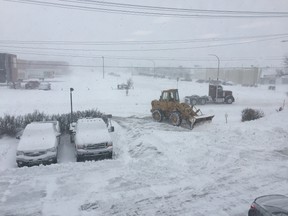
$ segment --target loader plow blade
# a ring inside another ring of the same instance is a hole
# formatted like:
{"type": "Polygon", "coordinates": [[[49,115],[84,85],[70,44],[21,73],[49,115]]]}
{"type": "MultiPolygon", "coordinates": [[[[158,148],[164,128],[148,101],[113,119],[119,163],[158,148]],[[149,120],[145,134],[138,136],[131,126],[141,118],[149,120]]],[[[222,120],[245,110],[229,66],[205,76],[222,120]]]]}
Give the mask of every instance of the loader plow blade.
{"type": "Polygon", "coordinates": [[[212,121],[212,120],[214,116],[215,115],[202,115],[200,116],[195,116],[190,120],[191,124],[191,129],[193,128],[195,124],[197,124],[208,121],[212,121]]]}

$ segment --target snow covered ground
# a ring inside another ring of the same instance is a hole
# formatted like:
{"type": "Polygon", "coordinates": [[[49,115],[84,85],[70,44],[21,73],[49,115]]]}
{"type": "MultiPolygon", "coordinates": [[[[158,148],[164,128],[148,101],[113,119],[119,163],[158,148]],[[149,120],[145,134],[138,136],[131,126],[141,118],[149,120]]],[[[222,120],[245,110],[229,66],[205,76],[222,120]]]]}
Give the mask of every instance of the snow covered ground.
{"type": "MultiPolygon", "coordinates": [[[[0,215],[36,216],[41,215],[77,216],[112,215],[204,215],[233,216],[246,215],[250,204],[256,196],[274,193],[287,194],[288,184],[287,180],[288,172],[288,110],[286,106],[282,112],[275,112],[287,98],[288,86],[277,86],[275,91],[269,91],[267,86],[251,87],[231,86],[223,87],[233,91],[236,102],[231,105],[211,104],[199,107],[203,113],[216,115],[212,122],[195,127],[192,131],[182,127],[174,127],[168,124],[154,122],[150,115],[151,100],[158,99],[162,89],[177,88],[177,82],[174,80],[133,76],[134,86],[127,97],[124,90],[116,90],[117,84],[124,82],[129,78],[130,74],[123,74],[119,77],[106,76],[104,80],[100,74],[85,72],[67,78],[63,77],[60,82],[52,82],[52,91],[26,90],[14,90],[0,87],[0,114],[23,114],[37,110],[49,113],[70,113],[69,87],[73,87],[73,110],[80,110],[96,108],[103,112],[112,114],[115,132],[111,134],[114,144],[115,160],[91,161],[76,164],[72,145],[66,134],[62,137],[59,164],[44,166],[16,168],[15,157],[16,148],[19,141],[13,138],[5,137],[0,138],[0,215]],[[246,107],[264,110],[265,118],[249,122],[241,122],[241,111],[246,107]],[[225,114],[228,114],[228,123],[225,122],[225,114]]],[[[194,82],[178,82],[180,97],[193,94],[207,94],[208,84],[201,84],[194,82]]]]}

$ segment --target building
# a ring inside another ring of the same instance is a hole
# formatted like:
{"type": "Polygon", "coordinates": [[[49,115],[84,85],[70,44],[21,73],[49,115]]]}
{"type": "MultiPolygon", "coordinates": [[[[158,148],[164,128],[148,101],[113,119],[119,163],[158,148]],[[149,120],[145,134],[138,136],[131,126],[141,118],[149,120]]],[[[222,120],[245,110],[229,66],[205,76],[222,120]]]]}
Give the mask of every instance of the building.
{"type": "Polygon", "coordinates": [[[55,76],[62,75],[69,73],[69,65],[67,62],[57,61],[46,61],[26,60],[18,59],[18,69],[19,79],[28,79],[35,78],[39,79],[50,78],[54,78],[55,76]]]}
{"type": "Polygon", "coordinates": [[[6,53],[0,53],[0,83],[4,83],[15,82],[18,80],[17,59],[17,56],[12,54],[6,53]]]}
{"type": "Polygon", "coordinates": [[[218,68],[194,68],[193,71],[193,78],[197,79],[201,79],[208,80],[212,79],[216,80],[217,78],[220,80],[227,81],[231,81],[234,83],[245,85],[254,85],[258,83],[259,83],[261,73],[261,69],[257,67],[235,67],[231,68],[220,68],[218,74],[218,68]]]}

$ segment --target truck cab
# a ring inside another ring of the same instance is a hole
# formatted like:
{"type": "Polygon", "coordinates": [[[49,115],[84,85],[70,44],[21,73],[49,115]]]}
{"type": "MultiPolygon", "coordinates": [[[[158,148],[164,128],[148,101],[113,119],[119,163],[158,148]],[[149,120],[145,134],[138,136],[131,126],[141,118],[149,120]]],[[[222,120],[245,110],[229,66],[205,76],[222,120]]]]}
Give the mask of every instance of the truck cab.
{"type": "Polygon", "coordinates": [[[209,95],[215,103],[226,103],[230,104],[234,102],[235,100],[232,94],[232,91],[223,90],[223,87],[221,85],[217,84],[209,84],[209,95]]]}

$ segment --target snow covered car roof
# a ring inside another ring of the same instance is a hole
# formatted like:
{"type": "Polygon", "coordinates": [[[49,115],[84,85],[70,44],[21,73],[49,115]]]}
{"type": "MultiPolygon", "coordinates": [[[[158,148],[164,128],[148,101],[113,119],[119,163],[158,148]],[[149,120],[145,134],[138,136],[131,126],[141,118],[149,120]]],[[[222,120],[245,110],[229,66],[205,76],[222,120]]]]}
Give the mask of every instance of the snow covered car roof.
{"type": "Polygon", "coordinates": [[[34,122],[36,123],[31,123],[27,125],[25,129],[18,145],[17,151],[41,150],[44,150],[55,147],[55,142],[57,142],[56,136],[58,135],[56,130],[55,127],[56,126],[54,122],[34,122]]]}
{"type": "Polygon", "coordinates": [[[104,122],[102,118],[95,118],[91,119],[79,119],[77,122],[75,139],[75,143],[84,145],[87,144],[93,144],[107,142],[112,142],[106,123],[104,122]]]}

